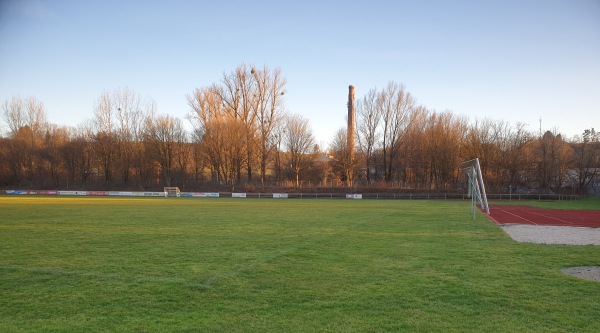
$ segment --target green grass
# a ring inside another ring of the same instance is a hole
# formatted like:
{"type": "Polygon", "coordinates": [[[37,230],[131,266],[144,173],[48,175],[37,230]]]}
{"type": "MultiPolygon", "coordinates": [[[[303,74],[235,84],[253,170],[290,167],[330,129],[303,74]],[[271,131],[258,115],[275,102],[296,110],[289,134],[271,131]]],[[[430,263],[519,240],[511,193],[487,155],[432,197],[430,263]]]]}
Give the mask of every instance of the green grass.
{"type": "Polygon", "coordinates": [[[568,266],[600,265],[600,247],[521,244],[513,241],[481,214],[473,222],[468,202],[445,201],[393,201],[205,199],[64,198],[52,197],[0,197],[0,332],[398,332],[526,332],[600,332],[600,283],[563,275],[559,270],[568,266]]]}

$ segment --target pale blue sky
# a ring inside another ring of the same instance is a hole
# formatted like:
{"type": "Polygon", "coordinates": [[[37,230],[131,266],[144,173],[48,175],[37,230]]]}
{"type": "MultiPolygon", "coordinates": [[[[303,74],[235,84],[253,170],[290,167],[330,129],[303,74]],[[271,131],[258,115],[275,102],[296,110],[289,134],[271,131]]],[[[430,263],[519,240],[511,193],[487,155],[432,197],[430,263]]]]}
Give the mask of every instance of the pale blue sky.
{"type": "Polygon", "coordinates": [[[280,67],[287,80],[286,106],[289,111],[307,117],[320,144],[327,146],[337,129],[344,126],[348,84],[355,85],[357,99],[373,88],[381,88],[391,81],[402,82],[423,106],[439,111],[450,110],[459,115],[527,123],[530,130],[538,131],[541,116],[543,129],[557,129],[569,137],[591,127],[600,128],[600,0],[464,1],[311,1],[82,1],[0,0],[0,102],[14,95],[36,97],[45,103],[49,122],[61,125],[76,125],[92,117],[94,104],[103,91],[126,87],[157,102],[158,112],[184,118],[189,111],[185,97],[197,87],[210,85],[242,63],[259,66],[280,67]]]}

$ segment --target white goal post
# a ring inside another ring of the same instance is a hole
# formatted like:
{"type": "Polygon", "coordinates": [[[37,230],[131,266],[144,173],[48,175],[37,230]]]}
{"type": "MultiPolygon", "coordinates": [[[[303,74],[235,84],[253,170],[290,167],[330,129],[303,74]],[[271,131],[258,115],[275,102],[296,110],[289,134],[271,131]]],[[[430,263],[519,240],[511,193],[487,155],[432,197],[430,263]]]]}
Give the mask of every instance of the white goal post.
{"type": "Polygon", "coordinates": [[[478,158],[470,160],[461,163],[461,170],[467,174],[468,178],[468,195],[472,200],[472,207],[473,219],[475,219],[476,206],[479,202],[481,209],[485,211],[488,215],[490,214],[485,187],[478,158]]]}
{"type": "Polygon", "coordinates": [[[180,189],[177,187],[164,187],[164,193],[165,197],[180,197],[180,189]]]}

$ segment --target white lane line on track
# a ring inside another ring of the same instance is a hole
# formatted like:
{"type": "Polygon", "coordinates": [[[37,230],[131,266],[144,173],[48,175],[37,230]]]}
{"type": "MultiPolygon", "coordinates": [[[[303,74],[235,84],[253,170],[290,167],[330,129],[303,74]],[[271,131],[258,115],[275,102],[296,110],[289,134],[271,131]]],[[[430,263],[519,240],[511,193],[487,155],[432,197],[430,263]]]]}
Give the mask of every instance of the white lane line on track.
{"type": "Polygon", "coordinates": [[[560,222],[566,223],[572,225],[573,225],[573,223],[569,221],[554,217],[545,215],[543,214],[533,212],[529,212],[529,213],[544,217],[545,218],[556,220],[560,222]]]}
{"type": "Polygon", "coordinates": [[[518,218],[526,221],[534,225],[538,225],[538,224],[534,222],[523,217],[508,211],[502,209],[498,207],[493,207],[503,212],[514,216],[518,218]]]}

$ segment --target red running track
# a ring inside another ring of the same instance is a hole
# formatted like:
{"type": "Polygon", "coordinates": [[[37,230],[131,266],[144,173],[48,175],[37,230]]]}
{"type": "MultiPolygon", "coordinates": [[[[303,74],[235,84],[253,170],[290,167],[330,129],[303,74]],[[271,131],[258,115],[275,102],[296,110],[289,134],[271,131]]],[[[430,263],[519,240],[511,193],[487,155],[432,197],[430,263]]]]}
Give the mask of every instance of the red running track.
{"type": "Polygon", "coordinates": [[[489,217],[497,224],[524,224],[533,225],[556,226],[593,227],[600,227],[600,210],[565,210],[545,209],[528,206],[490,206],[490,213],[489,217]]]}

